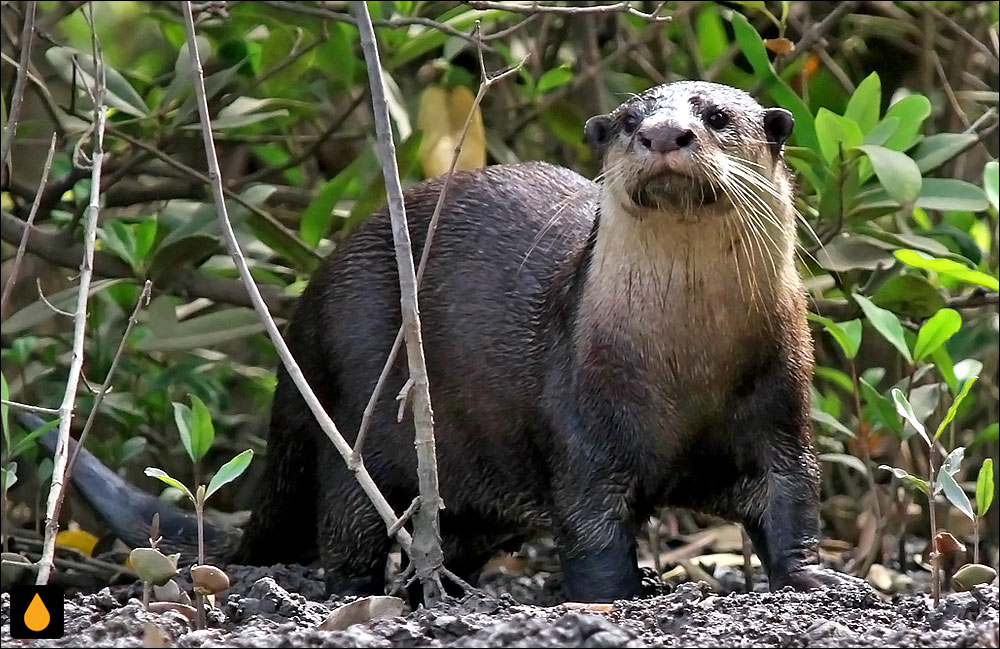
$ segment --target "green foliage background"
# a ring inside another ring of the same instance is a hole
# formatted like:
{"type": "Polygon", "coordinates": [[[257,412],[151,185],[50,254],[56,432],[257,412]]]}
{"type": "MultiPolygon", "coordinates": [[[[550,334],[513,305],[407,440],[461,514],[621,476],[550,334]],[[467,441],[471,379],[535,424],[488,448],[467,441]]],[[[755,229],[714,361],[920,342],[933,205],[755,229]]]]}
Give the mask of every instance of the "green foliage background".
{"type": "MultiPolygon", "coordinates": [[[[899,479],[874,467],[883,462],[921,475],[927,455],[893,407],[891,389],[906,391],[916,416],[933,431],[968,377],[980,376],[943,437],[945,450],[967,447],[955,478],[971,492],[982,459],[997,456],[998,342],[997,6],[996,2],[846,3],[832,22],[822,23],[838,2],[666,2],[667,24],[621,13],[525,16],[453,2],[371,2],[388,83],[404,186],[421,180],[419,115],[421,94],[430,86],[478,88],[479,67],[473,42],[413,18],[429,19],[469,35],[477,20],[485,37],[487,69],[498,70],[529,58],[520,73],[490,90],[481,108],[489,163],[544,159],[596,176],[598,164],[582,141],[583,122],[651,85],[680,78],[709,79],[750,90],[765,104],[785,106],[795,114],[796,127],[786,155],[798,178],[801,265],[810,294],[818,363],[814,384],[814,419],[824,466],[824,512],[829,534],[855,542],[869,496],[869,474],[880,484],[881,511],[905,529],[908,498],[899,479]],[[781,37],[816,45],[778,56],[762,40],[781,37]]],[[[75,296],[75,262],[61,261],[55,252],[78,249],[90,171],[73,161],[75,146],[87,150],[91,107],[83,85],[92,70],[90,15],[108,66],[110,114],[96,281],[89,317],[85,373],[92,385],[102,382],[145,278],[154,281],[154,298],[137,325],[87,446],[148,490],[157,486],[140,472],[151,463],[187,480],[192,470],[177,432],[173,404],[202,400],[213,417],[216,440],[205,461],[211,467],[248,446],[264,453],[263,433],[277,360],[239,286],[215,224],[189,77],[183,25],[171,2],[41,2],[26,101],[2,195],[4,283],[18,238],[10,226],[30,211],[52,131],[59,134],[55,161],[36,221],[48,238],[38,236],[2,321],[3,369],[11,400],[54,407],[61,399],[69,358],[71,319],[57,315],[37,297],[67,309],[75,296]]],[[[276,314],[284,316],[317,262],[384,200],[358,35],[339,3],[237,2],[203,15],[199,31],[224,180],[231,193],[230,212],[248,259],[276,314]]],[[[12,498],[31,507],[48,474],[40,456],[13,426],[3,462],[17,449],[20,479],[12,498]]],[[[3,2],[3,119],[10,104],[23,2],[3,2]]],[[[247,506],[245,490],[232,489],[215,504],[221,508],[247,506]]],[[[77,430],[94,402],[86,388],[78,395],[77,430]]],[[[649,12],[657,3],[632,3],[649,12]]]]}

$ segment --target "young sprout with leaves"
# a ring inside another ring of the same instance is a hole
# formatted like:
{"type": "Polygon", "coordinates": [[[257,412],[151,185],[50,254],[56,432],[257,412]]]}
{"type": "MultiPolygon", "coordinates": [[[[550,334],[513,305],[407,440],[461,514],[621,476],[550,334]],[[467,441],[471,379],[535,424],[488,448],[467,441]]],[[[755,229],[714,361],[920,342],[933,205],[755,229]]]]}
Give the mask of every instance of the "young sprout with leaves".
{"type": "MultiPolygon", "coordinates": [[[[253,449],[246,449],[224,464],[206,485],[199,483],[193,493],[188,487],[159,468],[147,467],[145,471],[146,476],[154,477],[177,489],[194,504],[197,522],[198,538],[198,562],[191,570],[195,586],[199,628],[205,627],[204,594],[217,594],[228,587],[228,577],[223,580],[219,576],[222,571],[212,566],[205,566],[204,543],[204,508],[208,499],[221,488],[241,475],[248,468],[253,456],[253,449]]],[[[174,403],[175,418],[184,447],[195,467],[196,475],[201,461],[210,448],[214,437],[214,429],[208,410],[200,399],[192,396],[192,407],[188,408],[182,404],[174,403]]]]}
{"type": "Polygon", "coordinates": [[[934,434],[933,438],[929,436],[924,425],[914,413],[912,406],[903,393],[897,388],[893,388],[892,395],[898,414],[921,436],[928,448],[928,476],[926,480],[913,475],[902,469],[881,464],[880,468],[891,471],[897,478],[927,494],[932,544],[931,556],[932,582],[934,606],[938,605],[940,597],[939,553],[935,500],[938,495],[943,494],[950,503],[971,519],[975,521],[970,500],[953,476],[959,471],[965,450],[964,446],[953,449],[938,468],[937,464],[939,439],[944,431],[954,418],[960,406],[978,377],[973,377],[967,380],[934,434]]]}

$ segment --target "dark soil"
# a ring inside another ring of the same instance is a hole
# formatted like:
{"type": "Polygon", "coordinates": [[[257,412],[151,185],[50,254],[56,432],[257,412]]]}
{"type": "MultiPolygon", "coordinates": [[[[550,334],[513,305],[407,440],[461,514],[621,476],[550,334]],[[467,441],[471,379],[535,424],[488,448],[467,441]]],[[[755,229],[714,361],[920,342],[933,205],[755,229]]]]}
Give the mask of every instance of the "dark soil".
{"type": "MultiPolygon", "coordinates": [[[[324,647],[585,647],[648,646],[813,647],[996,647],[998,643],[998,592],[996,584],[963,593],[948,593],[935,610],[924,595],[885,596],[863,586],[802,593],[793,591],[715,594],[703,583],[681,583],[670,592],[637,600],[616,602],[610,611],[601,613],[567,609],[561,602],[559,575],[532,566],[516,575],[495,571],[482,580],[483,591],[397,617],[372,620],[338,631],[317,630],[332,609],[350,599],[326,598],[318,571],[300,566],[228,567],[232,585],[209,615],[209,630],[196,631],[192,622],[178,612],[146,613],[137,597],[142,589],[134,585],[66,598],[66,636],[58,640],[28,642],[10,638],[10,598],[4,592],[0,612],[3,647],[41,646],[324,647]]],[[[732,571],[720,583],[742,583],[742,574],[732,571]]]]}

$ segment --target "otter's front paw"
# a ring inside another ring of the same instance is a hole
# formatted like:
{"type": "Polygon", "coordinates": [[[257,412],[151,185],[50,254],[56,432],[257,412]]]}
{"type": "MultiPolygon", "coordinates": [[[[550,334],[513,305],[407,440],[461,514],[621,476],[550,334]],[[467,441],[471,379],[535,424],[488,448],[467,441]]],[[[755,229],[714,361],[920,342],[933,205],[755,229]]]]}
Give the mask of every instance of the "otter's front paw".
{"type": "Polygon", "coordinates": [[[811,565],[783,575],[775,575],[771,582],[772,590],[779,590],[787,586],[792,586],[795,590],[804,591],[829,588],[844,589],[862,589],[869,592],[872,588],[865,580],[821,566],[811,565]]]}

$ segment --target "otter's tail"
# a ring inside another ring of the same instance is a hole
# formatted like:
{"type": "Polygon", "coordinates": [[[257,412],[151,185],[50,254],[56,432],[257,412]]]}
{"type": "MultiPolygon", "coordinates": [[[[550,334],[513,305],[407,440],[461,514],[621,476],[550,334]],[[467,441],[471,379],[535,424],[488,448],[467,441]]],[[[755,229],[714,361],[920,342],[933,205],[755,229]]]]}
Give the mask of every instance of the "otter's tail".
{"type": "MultiPolygon", "coordinates": [[[[160,529],[163,539],[158,547],[166,553],[181,552],[181,564],[194,563],[197,559],[197,522],[194,514],[187,512],[148,493],[129,483],[107,467],[85,448],[81,448],[72,471],[71,481],[78,492],[99,515],[118,538],[131,547],[148,547],[150,525],[154,514],[159,514],[160,529]]],[[[206,518],[204,522],[205,559],[211,563],[226,563],[238,544],[241,533],[238,529],[216,524],[206,518]]],[[[19,412],[18,419],[27,430],[35,430],[46,422],[34,415],[19,412]]],[[[40,438],[40,442],[50,455],[54,454],[59,432],[54,428],[40,438]]],[[[70,439],[70,455],[77,447],[77,441],[70,439]]]]}

